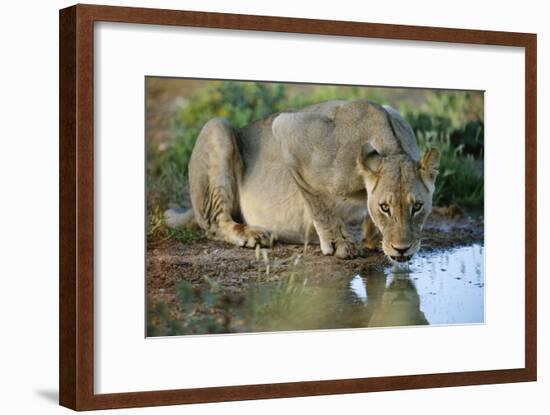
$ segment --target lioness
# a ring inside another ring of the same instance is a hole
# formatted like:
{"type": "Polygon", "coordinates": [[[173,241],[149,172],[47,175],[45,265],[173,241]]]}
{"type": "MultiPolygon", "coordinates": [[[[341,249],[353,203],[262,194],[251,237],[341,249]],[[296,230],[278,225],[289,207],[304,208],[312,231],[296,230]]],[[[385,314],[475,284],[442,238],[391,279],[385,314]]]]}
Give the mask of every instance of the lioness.
{"type": "Polygon", "coordinates": [[[358,254],[358,249],[346,226],[351,221],[363,220],[362,246],[373,249],[381,245],[385,254],[395,261],[407,261],[420,249],[421,229],[432,208],[432,197],[440,159],[440,152],[432,147],[421,159],[412,129],[395,109],[364,100],[348,101],[328,101],[300,109],[276,113],[240,129],[235,129],[225,119],[215,118],[207,122],[200,133],[189,161],[189,180],[192,211],[178,215],[168,210],[166,217],[168,225],[175,226],[194,219],[210,238],[219,239],[244,247],[269,246],[275,237],[278,241],[290,243],[319,242],[323,254],[343,258],[352,258],[358,254]],[[312,226],[316,232],[308,232],[312,226]]]}

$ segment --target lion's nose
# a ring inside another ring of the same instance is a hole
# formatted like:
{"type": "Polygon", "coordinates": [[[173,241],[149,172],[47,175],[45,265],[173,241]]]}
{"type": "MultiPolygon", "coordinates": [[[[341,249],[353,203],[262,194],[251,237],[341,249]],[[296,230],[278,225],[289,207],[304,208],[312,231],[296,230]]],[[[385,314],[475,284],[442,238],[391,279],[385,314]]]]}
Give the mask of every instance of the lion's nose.
{"type": "Polygon", "coordinates": [[[401,255],[405,255],[406,252],[410,249],[412,244],[409,245],[405,247],[397,247],[392,244],[391,247],[401,255]]]}

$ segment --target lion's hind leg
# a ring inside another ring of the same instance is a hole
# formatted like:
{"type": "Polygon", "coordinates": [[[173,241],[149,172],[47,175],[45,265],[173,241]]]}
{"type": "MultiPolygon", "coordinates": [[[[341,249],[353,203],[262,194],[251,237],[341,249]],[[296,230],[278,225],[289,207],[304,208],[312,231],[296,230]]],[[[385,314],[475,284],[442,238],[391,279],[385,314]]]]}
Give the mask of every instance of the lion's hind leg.
{"type": "Polygon", "coordinates": [[[189,178],[191,199],[196,220],[200,227],[206,231],[208,237],[228,242],[240,246],[253,248],[257,245],[265,247],[271,246],[274,238],[270,231],[238,222],[234,220],[240,216],[238,197],[239,185],[241,181],[243,172],[243,166],[236,139],[234,130],[226,119],[215,118],[205,124],[196,142],[189,164],[189,178]]]}

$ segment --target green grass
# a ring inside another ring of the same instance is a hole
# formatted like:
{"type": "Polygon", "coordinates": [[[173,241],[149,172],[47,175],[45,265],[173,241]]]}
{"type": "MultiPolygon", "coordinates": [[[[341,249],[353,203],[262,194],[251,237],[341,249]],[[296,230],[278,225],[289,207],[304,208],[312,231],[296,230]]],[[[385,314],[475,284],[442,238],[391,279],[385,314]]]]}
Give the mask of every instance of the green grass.
{"type": "Polygon", "coordinates": [[[169,228],[164,224],[164,210],[156,204],[149,213],[147,233],[147,242],[148,248],[152,248],[165,241],[169,240],[173,240],[187,244],[205,238],[205,232],[201,229],[195,229],[179,228],[175,229],[169,228]]]}
{"type": "Polygon", "coordinates": [[[438,177],[436,181],[436,189],[433,198],[434,205],[439,206],[443,206],[455,204],[464,208],[478,211],[483,209],[484,191],[484,183],[480,167],[476,167],[477,162],[472,154],[465,154],[463,145],[455,146],[452,145],[450,135],[446,134],[440,137],[433,131],[426,132],[428,133],[417,132],[417,140],[421,151],[433,146],[437,146],[441,152],[441,159],[438,177]]]}
{"type": "Polygon", "coordinates": [[[429,146],[437,146],[442,151],[442,159],[434,197],[434,204],[439,205],[457,204],[464,208],[478,211],[483,208],[483,147],[484,135],[483,112],[483,97],[481,93],[462,91],[447,91],[435,90],[426,92],[403,89],[331,86],[303,87],[287,84],[223,81],[210,81],[197,91],[180,109],[173,123],[173,140],[165,149],[148,142],[147,185],[147,202],[149,221],[148,239],[152,241],[168,237],[178,238],[183,241],[192,241],[195,235],[172,233],[162,227],[162,212],[171,204],[182,206],[189,205],[187,191],[187,165],[196,140],[202,126],[212,117],[223,117],[228,119],[232,125],[238,128],[282,109],[297,108],[330,99],[369,99],[382,104],[390,104],[403,114],[416,133],[420,149],[424,151],[429,146]]]}

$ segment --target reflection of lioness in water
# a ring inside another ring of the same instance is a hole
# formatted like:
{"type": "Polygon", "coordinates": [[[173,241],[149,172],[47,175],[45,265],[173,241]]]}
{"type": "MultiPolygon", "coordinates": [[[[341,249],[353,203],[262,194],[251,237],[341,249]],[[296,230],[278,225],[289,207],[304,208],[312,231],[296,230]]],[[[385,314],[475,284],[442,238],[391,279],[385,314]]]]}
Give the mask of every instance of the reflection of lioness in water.
{"type": "Polygon", "coordinates": [[[358,253],[346,226],[350,221],[363,220],[363,244],[368,248],[378,247],[381,241],[384,252],[394,260],[406,261],[419,250],[421,227],[432,208],[432,197],[440,156],[438,149],[430,149],[421,160],[412,129],[396,111],[367,101],[352,101],[328,101],[298,110],[277,113],[240,129],[234,129],[225,119],[215,118],[206,123],[198,138],[189,163],[189,183],[193,211],[179,215],[169,210],[166,217],[169,225],[181,225],[193,218],[210,237],[246,247],[269,246],[274,237],[283,242],[303,243],[306,237],[320,243],[323,254],[349,259],[358,253]],[[308,232],[312,225],[316,232],[308,232]]]}
{"type": "Polygon", "coordinates": [[[384,327],[395,326],[418,325],[425,325],[429,324],[425,316],[420,307],[420,297],[413,282],[406,273],[405,275],[394,276],[388,287],[385,287],[383,293],[378,299],[374,299],[372,315],[368,323],[368,327],[384,327]]]}

